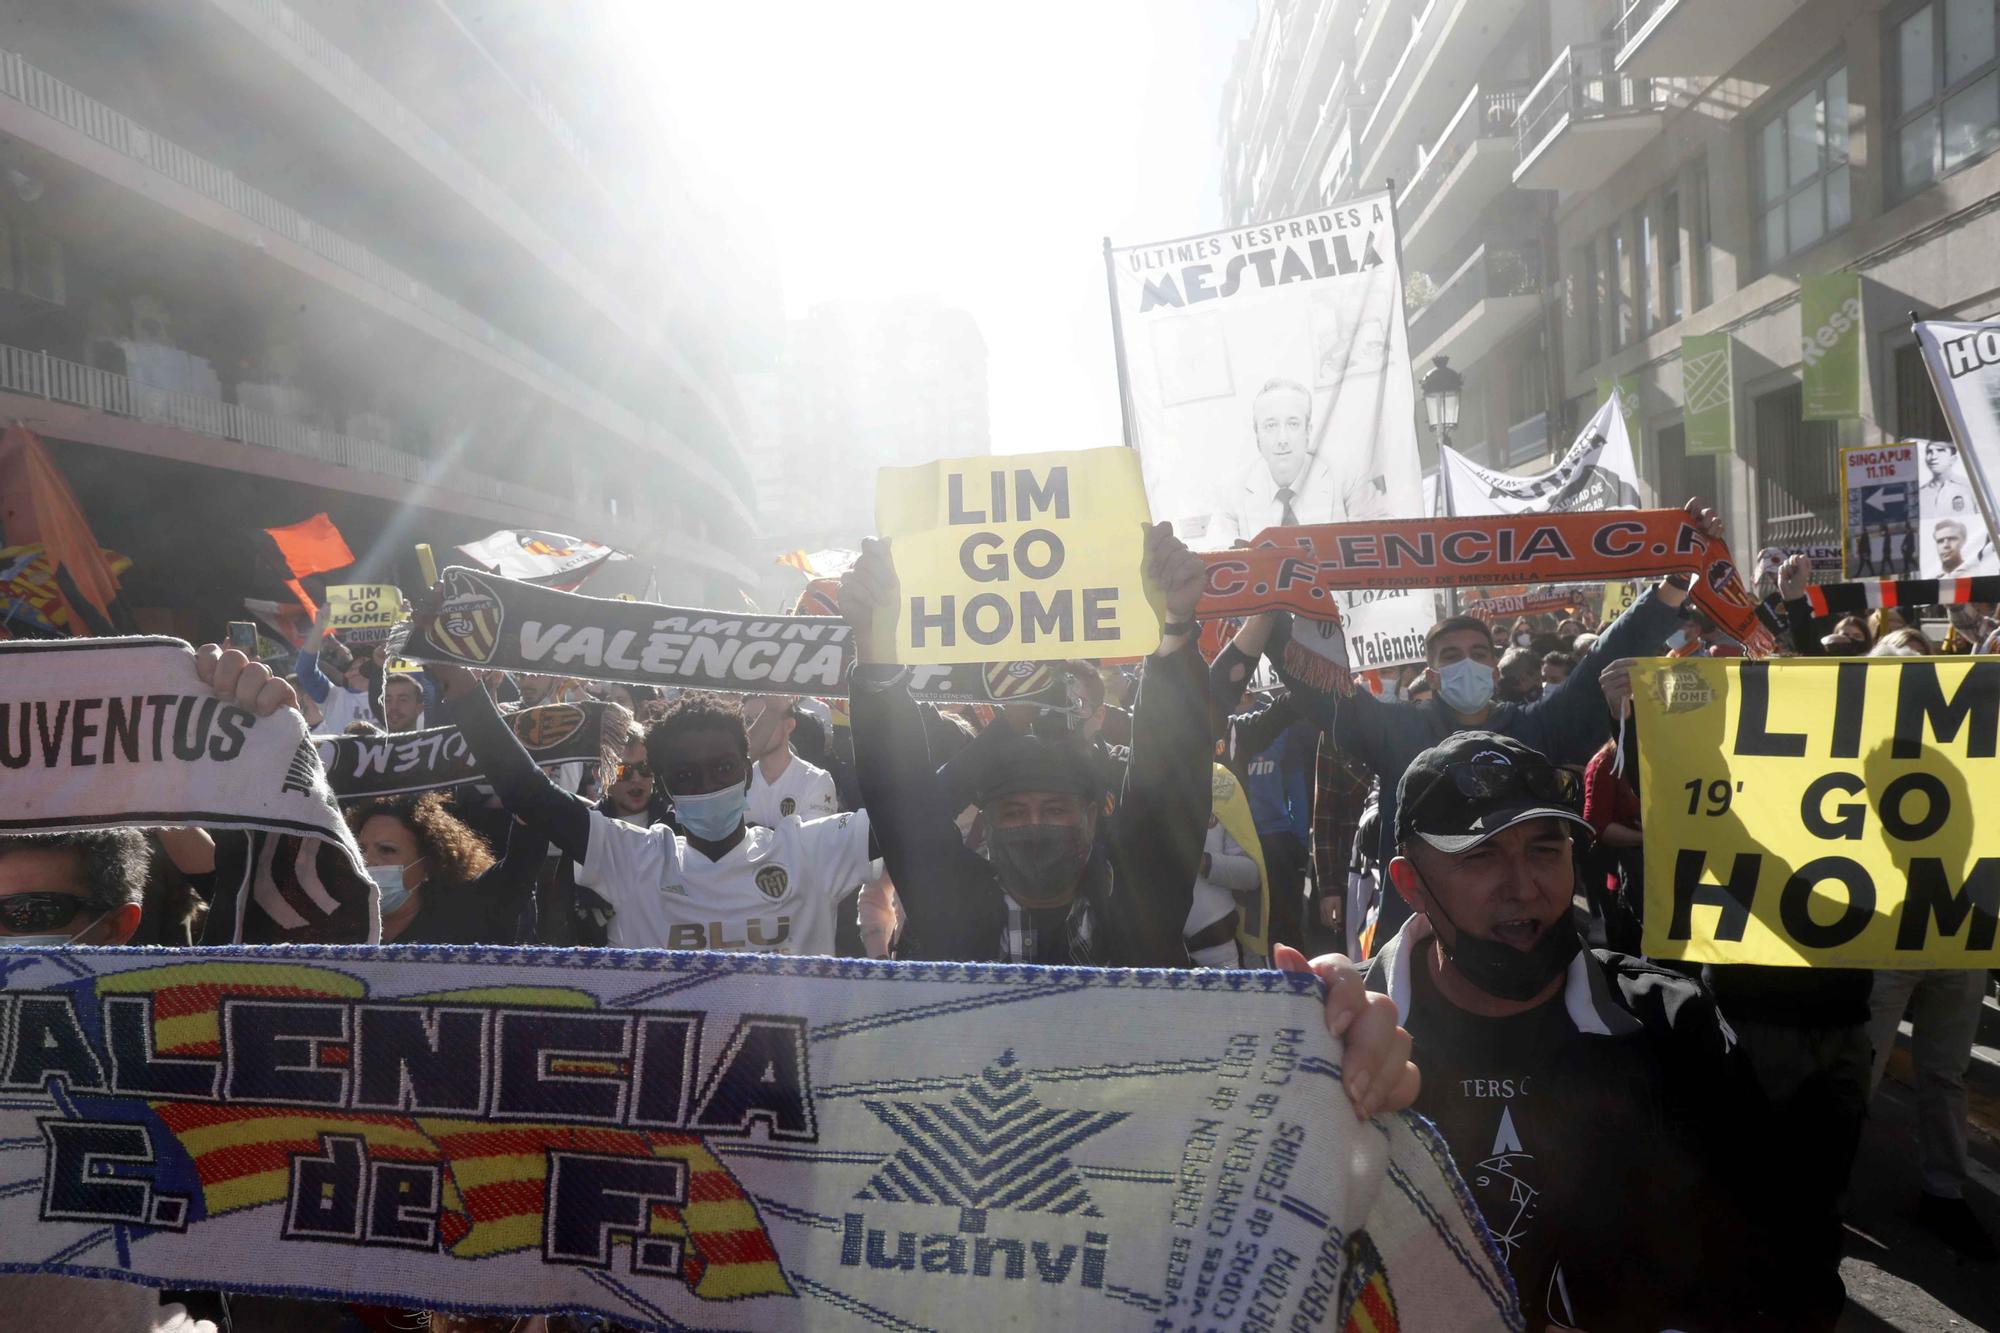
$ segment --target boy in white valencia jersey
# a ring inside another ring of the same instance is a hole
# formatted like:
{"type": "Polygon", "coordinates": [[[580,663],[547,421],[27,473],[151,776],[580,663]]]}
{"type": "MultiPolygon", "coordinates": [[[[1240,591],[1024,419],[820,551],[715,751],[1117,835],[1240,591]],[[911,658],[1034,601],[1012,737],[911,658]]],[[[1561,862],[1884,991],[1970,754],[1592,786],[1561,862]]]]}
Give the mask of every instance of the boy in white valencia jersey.
{"type": "Polygon", "coordinates": [[[679,832],[665,824],[643,829],[611,818],[541,775],[470,672],[441,668],[446,708],[506,808],[577,861],[576,882],[606,898],[614,910],[607,941],[615,947],[831,954],[835,947],[836,905],[867,874],[870,856],[868,817],[858,813],[805,821],[784,818],[775,828],[745,826],[751,764],[743,713],[723,696],[685,693],[646,732],[645,747],[652,770],[672,799],[679,832]]]}
{"type": "Polygon", "coordinates": [[[836,907],[870,872],[868,821],[865,813],[840,814],[810,821],[786,818],[775,827],[751,826],[727,853],[714,861],[664,824],[645,830],[593,813],[588,859],[578,865],[577,884],[598,890],[616,909],[607,931],[612,947],[729,950],[825,955],[834,954],[836,907]]]}

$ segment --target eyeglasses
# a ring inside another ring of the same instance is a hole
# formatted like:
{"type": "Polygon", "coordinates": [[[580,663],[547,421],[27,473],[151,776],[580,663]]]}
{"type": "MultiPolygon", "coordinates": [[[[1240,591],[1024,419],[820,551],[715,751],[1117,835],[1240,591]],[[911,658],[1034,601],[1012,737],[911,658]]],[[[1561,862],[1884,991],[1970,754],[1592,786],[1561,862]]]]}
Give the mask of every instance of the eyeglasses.
{"type": "Polygon", "coordinates": [[[1552,765],[1524,765],[1466,762],[1451,765],[1427,789],[1424,799],[1429,800],[1448,778],[1460,794],[1473,800],[1488,801],[1522,795],[1574,809],[1580,807],[1581,781],[1573,771],[1552,765]]]}
{"type": "Polygon", "coordinates": [[[48,933],[63,928],[88,907],[86,901],[77,895],[57,892],[29,892],[0,896],[0,924],[13,933],[48,933]]]}
{"type": "Polygon", "coordinates": [[[653,771],[648,761],[638,761],[622,764],[618,767],[616,781],[623,781],[633,778],[649,780],[653,779],[653,771]]]}

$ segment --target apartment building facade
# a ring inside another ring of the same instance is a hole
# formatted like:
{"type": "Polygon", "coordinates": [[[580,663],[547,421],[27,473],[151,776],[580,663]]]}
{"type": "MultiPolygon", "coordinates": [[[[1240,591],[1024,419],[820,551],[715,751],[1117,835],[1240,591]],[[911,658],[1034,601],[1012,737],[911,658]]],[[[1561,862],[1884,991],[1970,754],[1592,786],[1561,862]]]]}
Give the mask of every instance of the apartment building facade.
{"type": "Polygon", "coordinates": [[[0,412],[41,432],[105,543],[134,558],[126,595],[154,628],[194,632],[241,604],[259,529],[328,510],[365,560],[405,558],[415,540],[445,546],[509,526],[587,535],[631,550],[673,600],[728,603],[753,578],[754,501],[727,348],[756,342],[737,320],[713,236],[679,198],[642,87],[620,83],[617,38],[542,0],[444,0],[416,5],[358,6],[331,0],[18,0],[0,31],[0,412]]]}
{"type": "Polygon", "coordinates": [[[1909,312],[1972,320],[1994,312],[2000,166],[2000,58],[1994,0],[1271,0],[1244,46],[1224,106],[1223,186],[1232,219],[1277,216],[1397,182],[1415,373],[1445,354],[1467,379],[1457,446],[1489,465],[1526,471],[1545,465],[1597,406],[1607,380],[1637,388],[1640,468],[1651,499],[1672,504],[1697,493],[1719,501],[1740,548],[1838,541],[1838,446],[1945,433],[1908,330],[1909,312]],[[1861,419],[1810,423],[1801,418],[1800,278],[1842,271],[1861,275],[1866,329],[1861,419]],[[1734,346],[1736,447],[1728,456],[1687,453],[1680,357],[1682,337],[1727,332],[1734,346]],[[1317,104],[1260,86],[1317,77],[1327,90],[1317,104]]]}
{"type": "Polygon", "coordinates": [[[975,319],[965,311],[923,296],[827,302],[788,322],[776,371],[740,382],[746,408],[760,423],[750,446],[762,527],[773,549],[854,548],[874,527],[876,470],[992,452],[986,344],[975,319]]]}
{"type": "Polygon", "coordinates": [[[1612,169],[1590,189],[1565,195],[1555,217],[1565,305],[1564,394],[1574,407],[1594,399],[1597,381],[1614,374],[1637,380],[1649,470],[1665,500],[1699,491],[1725,501],[1732,531],[1769,545],[1839,541],[1838,446],[1948,435],[1909,330],[1910,316],[1988,319],[1999,305],[2000,157],[1999,12],[1992,0],[1734,0],[1730,3],[1640,0],[1623,10],[1602,48],[1620,76],[1653,83],[1626,116],[1649,126],[1623,132],[1612,169]],[[1833,272],[1860,275],[1864,321],[1860,420],[1815,423],[1801,420],[1801,278],[1833,272]],[[1735,351],[1735,452],[1725,456],[1686,456],[1680,338],[1728,333],[1735,351]]]}

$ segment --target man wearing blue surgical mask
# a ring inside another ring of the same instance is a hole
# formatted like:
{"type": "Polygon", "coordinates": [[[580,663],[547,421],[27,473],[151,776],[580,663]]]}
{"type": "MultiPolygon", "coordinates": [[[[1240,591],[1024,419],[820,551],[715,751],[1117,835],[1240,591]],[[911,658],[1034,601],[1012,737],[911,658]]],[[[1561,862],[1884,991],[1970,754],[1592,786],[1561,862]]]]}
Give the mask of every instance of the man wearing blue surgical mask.
{"type": "MultiPolygon", "coordinates": [[[[1520,739],[1563,765],[1583,766],[1608,737],[1623,699],[1608,701],[1599,676],[1618,660],[1657,654],[1666,638],[1681,626],[1690,581],[1676,574],[1644,593],[1604,632],[1557,687],[1526,703],[1501,702],[1496,696],[1499,660],[1488,625],[1473,616],[1452,616],[1433,626],[1426,637],[1426,679],[1434,686],[1435,698],[1421,703],[1379,699],[1359,687],[1350,696],[1327,693],[1291,671],[1289,618],[1272,615],[1251,617],[1216,662],[1253,669],[1260,654],[1268,654],[1281,677],[1299,699],[1301,707],[1346,757],[1373,771],[1382,784],[1378,863],[1386,866],[1395,856],[1396,781],[1417,755],[1459,730],[1482,729],[1520,739]]],[[[1410,914],[1401,896],[1384,892],[1375,938],[1387,939],[1410,914]]],[[[1714,511],[1690,501],[1688,508],[1703,532],[1720,539],[1722,525],[1714,511]]]]}
{"type": "Polygon", "coordinates": [[[108,829],[56,834],[12,836],[0,840],[0,950],[71,945],[123,945],[131,938],[139,922],[150,854],[143,834],[133,829],[108,829]]]}

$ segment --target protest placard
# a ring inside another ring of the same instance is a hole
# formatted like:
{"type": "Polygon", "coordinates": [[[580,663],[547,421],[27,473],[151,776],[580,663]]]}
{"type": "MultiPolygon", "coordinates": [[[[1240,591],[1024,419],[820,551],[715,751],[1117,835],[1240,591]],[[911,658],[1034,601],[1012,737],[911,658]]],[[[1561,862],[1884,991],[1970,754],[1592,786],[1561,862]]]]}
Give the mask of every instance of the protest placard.
{"type": "Polygon", "coordinates": [[[2000,561],[1973,492],[1960,473],[1959,448],[1949,440],[1917,440],[1842,449],[1844,574],[1847,578],[1933,578],[2000,573],[2000,561]]]}
{"type": "Polygon", "coordinates": [[[398,587],[381,584],[343,584],[328,586],[325,591],[331,629],[349,642],[376,642],[386,639],[401,617],[402,593],[398,587]]]}
{"type": "Polygon", "coordinates": [[[1002,657],[1023,661],[1143,656],[1159,645],[1159,611],[1143,581],[1144,531],[1149,515],[1137,457],[1129,449],[1110,449],[941,461],[911,468],[883,468],[877,483],[877,529],[887,538],[900,587],[899,601],[878,622],[879,645],[886,659],[909,664],[947,665],[1002,657]]]}
{"type": "MultiPolygon", "coordinates": [[[[1417,516],[1434,512],[1426,502],[1396,219],[1391,193],[1384,190],[1304,213],[1200,235],[1111,247],[1107,252],[1128,441],[1141,457],[1150,507],[1195,550],[1222,550],[1270,526],[1417,516]]],[[[1320,647],[1358,665],[1380,666],[1422,660],[1422,637],[1435,618],[1432,598],[1393,590],[1338,591],[1320,613],[1320,647]]]]}
{"type": "Polygon", "coordinates": [[[1758,662],[1715,658],[1645,662],[1634,671],[1645,832],[1645,952],[1649,957],[1695,962],[1869,968],[1985,968],[1994,962],[2000,862],[1994,803],[1976,794],[2000,775],[1995,733],[2000,731],[2000,660],[1889,657],[1758,662]]]}

